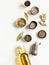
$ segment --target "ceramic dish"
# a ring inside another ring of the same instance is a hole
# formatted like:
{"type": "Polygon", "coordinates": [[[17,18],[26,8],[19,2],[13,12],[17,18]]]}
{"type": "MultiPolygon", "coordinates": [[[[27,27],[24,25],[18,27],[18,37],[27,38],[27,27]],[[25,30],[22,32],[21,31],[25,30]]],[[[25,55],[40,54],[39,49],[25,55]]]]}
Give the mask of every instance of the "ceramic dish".
{"type": "Polygon", "coordinates": [[[16,22],[16,26],[20,27],[24,27],[26,24],[26,20],[23,18],[18,18],[18,20],[16,22]]]}
{"type": "Polygon", "coordinates": [[[38,37],[41,38],[45,38],[46,36],[46,32],[44,30],[40,30],[37,34],[38,37]]]}
{"type": "Polygon", "coordinates": [[[35,6],[31,8],[31,13],[32,15],[36,15],[39,11],[39,8],[35,6]]]}
{"type": "Polygon", "coordinates": [[[37,22],[36,21],[32,21],[29,25],[30,30],[31,29],[35,29],[37,26],[37,22]]]}

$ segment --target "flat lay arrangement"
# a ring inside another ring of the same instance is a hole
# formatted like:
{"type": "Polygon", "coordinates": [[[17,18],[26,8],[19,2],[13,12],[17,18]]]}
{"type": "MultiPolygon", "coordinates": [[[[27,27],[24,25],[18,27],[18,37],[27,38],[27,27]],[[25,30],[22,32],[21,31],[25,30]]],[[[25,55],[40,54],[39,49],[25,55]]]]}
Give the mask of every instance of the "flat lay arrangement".
{"type": "MultiPolygon", "coordinates": [[[[28,51],[27,53],[25,49],[20,47],[20,46],[16,48],[16,64],[19,65],[31,65],[30,59],[29,58],[29,54],[33,56],[37,56],[38,53],[37,52],[38,46],[41,44],[40,41],[38,45],[36,41],[32,43],[35,43],[31,45],[29,50],[28,51]]],[[[38,16],[40,21],[41,22],[38,22],[34,20],[30,21],[29,26],[27,23],[29,14],[28,16],[28,13],[24,12],[24,19],[23,17],[16,19],[15,25],[17,25],[15,26],[20,28],[20,29],[24,27],[25,29],[26,23],[28,25],[28,29],[33,30],[35,29],[36,31],[37,26],[40,25],[43,27],[44,25],[46,28],[46,14],[44,13],[43,15],[43,13],[38,16]]],[[[18,34],[16,39],[17,43],[20,39],[20,42],[22,38],[26,44],[26,42],[31,42],[32,38],[33,37],[29,34],[26,34],[23,38],[24,32],[25,31],[23,31],[19,33],[19,36],[18,34]]],[[[47,32],[45,30],[41,29],[37,32],[35,33],[37,34],[35,34],[37,38],[42,39],[43,39],[47,36],[47,32]]],[[[37,15],[39,15],[37,14],[41,11],[40,10],[38,6],[34,6],[30,8],[30,15],[34,16],[37,15]]],[[[30,6],[31,5],[31,1],[27,0],[24,2],[24,5],[26,8],[30,6]]],[[[23,42],[22,41],[22,43],[23,43],[23,42]]]]}

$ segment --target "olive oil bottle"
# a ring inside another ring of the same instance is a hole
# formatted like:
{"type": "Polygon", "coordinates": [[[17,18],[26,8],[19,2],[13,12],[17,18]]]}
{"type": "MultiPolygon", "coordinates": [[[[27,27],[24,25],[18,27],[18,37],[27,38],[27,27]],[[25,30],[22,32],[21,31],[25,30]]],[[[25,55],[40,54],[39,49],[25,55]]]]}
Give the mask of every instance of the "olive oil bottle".
{"type": "Polygon", "coordinates": [[[27,53],[22,53],[20,56],[22,64],[23,65],[31,65],[30,62],[29,57],[27,53]]]}
{"type": "Polygon", "coordinates": [[[19,65],[31,65],[29,57],[27,53],[24,52],[26,51],[22,48],[18,47],[17,49],[16,47],[16,64],[19,65]]]}

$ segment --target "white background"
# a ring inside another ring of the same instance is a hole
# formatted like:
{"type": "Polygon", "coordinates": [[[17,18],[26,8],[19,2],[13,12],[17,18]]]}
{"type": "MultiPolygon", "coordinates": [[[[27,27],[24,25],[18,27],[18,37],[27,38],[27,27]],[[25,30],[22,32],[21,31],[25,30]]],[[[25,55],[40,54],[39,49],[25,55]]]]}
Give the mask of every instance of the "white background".
{"type": "Polygon", "coordinates": [[[24,3],[25,0],[0,0],[0,65],[15,65],[15,48],[19,46],[23,46],[22,47],[24,46],[26,48],[27,52],[30,47],[30,45],[34,43],[35,42],[39,42],[37,43],[41,42],[41,44],[38,48],[38,55],[37,56],[33,56],[29,55],[29,57],[31,61],[31,65],[49,65],[49,0],[30,0],[31,2],[31,6],[30,6],[27,8],[21,7],[20,5],[24,3]],[[29,15],[29,21],[27,21],[27,26],[29,23],[30,22],[33,20],[37,21],[38,25],[36,29],[32,30],[26,29],[26,27],[20,29],[16,28],[13,24],[17,18],[22,17],[24,17],[24,12],[26,12],[31,9],[32,6],[38,6],[40,10],[40,12],[36,15],[35,16],[29,15]],[[32,41],[28,43],[22,41],[16,42],[16,38],[19,33],[21,32],[24,31],[24,35],[27,34],[28,34],[32,35],[32,41]],[[48,25],[45,27],[43,27],[38,23],[40,20],[38,16],[43,13],[46,13],[47,15],[46,24],[48,25]],[[47,37],[45,39],[41,39],[37,38],[36,33],[40,30],[42,29],[45,30],[47,33],[47,37]]]}

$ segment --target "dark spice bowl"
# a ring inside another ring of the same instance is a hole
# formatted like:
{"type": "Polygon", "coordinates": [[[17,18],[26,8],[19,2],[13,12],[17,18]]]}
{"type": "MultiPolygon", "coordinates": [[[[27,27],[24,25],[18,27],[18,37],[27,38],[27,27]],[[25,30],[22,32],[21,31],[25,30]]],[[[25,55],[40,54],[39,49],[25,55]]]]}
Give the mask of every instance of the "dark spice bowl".
{"type": "Polygon", "coordinates": [[[27,7],[30,6],[31,2],[30,4],[30,1],[26,0],[28,1],[25,1],[24,5],[27,7]]]}
{"type": "Polygon", "coordinates": [[[28,42],[30,42],[32,39],[31,35],[27,34],[26,36],[25,34],[24,40],[28,42]]]}
{"type": "Polygon", "coordinates": [[[29,28],[31,29],[35,29],[37,26],[37,22],[35,21],[31,21],[30,25],[29,23],[29,28]]]}
{"type": "Polygon", "coordinates": [[[46,35],[46,31],[42,30],[40,30],[37,34],[38,38],[42,38],[41,39],[45,38],[47,34],[46,35]]]}

